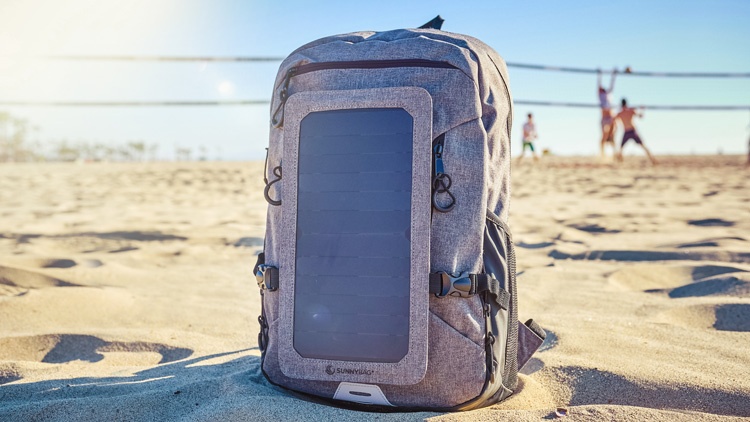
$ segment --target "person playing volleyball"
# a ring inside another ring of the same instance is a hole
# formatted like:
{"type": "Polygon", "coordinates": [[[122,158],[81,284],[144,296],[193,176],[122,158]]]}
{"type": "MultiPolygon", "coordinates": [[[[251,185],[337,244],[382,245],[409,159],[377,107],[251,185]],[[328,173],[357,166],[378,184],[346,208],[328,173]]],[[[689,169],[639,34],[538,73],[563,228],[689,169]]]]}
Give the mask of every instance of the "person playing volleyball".
{"type": "Polygon", "coordinates": [[[615,154],[617,149],[614,139],[614,131],[612,129],[614,121],[610,99],[610,95],[614,88],[615,79],[617,71],[613,69],[609,89],[605,89],[602,84],[602,75],[601,71],[598,71],[598,97],[602,116],[601,121],[602,134],[600,142],[600,154],[602,158],[605,156],[605,146],[610,144],[615,154]]]}
{"type": "MultiPolygon", "coordinates": [[[[618,162],[623,160],[622,154],[624,146],[631,138],[634,142],[642,147],[652,164],[656,166],[657,162],[647,147],[643,143],[633,124],[633,118],[637,116],[643,118],[643,112],[637,112],[635,109],[628,107],[626,99],[624,97],[621,102],[622,106],[621,110],[614,118],[615,123],[618,119],[622,123],[624,131],[622,140],[619,152],[617,154],[618,162]]],[[[614,128],[614,121],[610,129],[610,136],[613,136],[614,128]]]]}
{"type": "Polygon", "coordinates": [[[533,120],[533,116],[530,112],[527,116],[527,122],[523,126],[522,146],[522,150],[521,154],[518,159],[519,164],[524,156],[526,148],[528,147],[533,155],[534,161],[538,161],[538,157],[535,151],[533,141],[537,138],[537,134],[533,120]]]}

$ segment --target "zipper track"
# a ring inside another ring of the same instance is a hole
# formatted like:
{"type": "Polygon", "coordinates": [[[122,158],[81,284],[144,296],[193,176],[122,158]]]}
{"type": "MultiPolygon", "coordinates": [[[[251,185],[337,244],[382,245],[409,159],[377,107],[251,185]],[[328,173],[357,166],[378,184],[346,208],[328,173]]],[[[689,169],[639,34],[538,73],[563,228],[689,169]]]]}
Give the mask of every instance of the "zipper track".
{"type": "Polygon", "coordinates": [[[306,64],[294,67],[293,75],[296,76],[315,71],[334,69],[378,69],[387,68],[410,67],[438,68],[455,69],[459,68],[447,62],[422,59],[401,59],[397,60],[368,60],[346,61],[320,62],[306,64]]]}
{"type": "Polygon", "coordinates": [[[272,116],[272,123],[273,127],[279,128],[283,126],[284,115],[283,111],[288,94],[288,88],[292,78],[304,74],[316,71],[324,70],[345,69],[380,69],[410,67],[419,68],[436,68],[462,70],[456,66],[447,62],[422,59],[398,59],[396,60],[368,60],[344,61],[318,62],[295,66],[288,69],[281,83],[281,89],[279,93],[280,100],[278,106],[272,116]]]}

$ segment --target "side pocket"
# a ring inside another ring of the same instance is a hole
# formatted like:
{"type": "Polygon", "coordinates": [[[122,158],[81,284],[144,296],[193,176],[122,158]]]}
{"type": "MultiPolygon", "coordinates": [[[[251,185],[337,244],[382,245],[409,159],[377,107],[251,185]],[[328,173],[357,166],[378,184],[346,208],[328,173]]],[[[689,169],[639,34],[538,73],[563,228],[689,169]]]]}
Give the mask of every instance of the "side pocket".
{"type": "Polygon", "coordinates": [[[488,210],[486,217],[482,253],[484,272],[499,282],[499,288],[510,293],[510,299],[507,303],[507,308],[488,292],[482,293],[481,302],[483,307],[481,315],[485,317],[485,341],[487,376],[481,395],[475,399],[456,408],[456,410],[470,410],[490,405],[508,397],[516,386],[517,360],[517,328],[515,277],[515,257],[512,243],[507,225],[498,217],[488,210]]]}
{"type": "MultiPolygon", "coordinates": [[[[504,337],[505,341],[502,347],[498,347],[493,351],[497,359],[503,362],[502,382],[506,388],[512,390],[516,388],[518,371],[517,352],[518,342],[516,268],[515,250],[509,228],[501,219],[489,210],[487,210],[487,223],[485,233],[483,259],[485,271],[501,282],[502,287],[509,292],[511,298],[508,311],[504,318],[494,318],[497,325],[498,333],[504,337]]],[[[501,399],[505,397],[497,397],[501,399]]]]}

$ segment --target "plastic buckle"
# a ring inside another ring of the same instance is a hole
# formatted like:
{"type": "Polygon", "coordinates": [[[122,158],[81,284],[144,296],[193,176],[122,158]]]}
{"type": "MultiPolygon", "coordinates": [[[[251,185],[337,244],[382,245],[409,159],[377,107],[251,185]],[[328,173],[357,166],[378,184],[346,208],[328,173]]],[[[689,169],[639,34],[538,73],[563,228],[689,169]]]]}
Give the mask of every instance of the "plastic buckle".
{"type": "Polygon", "coordinates": [[[438,297],[450,296],[467,298],[473,295],[472,289],[473,283],[469,275],[465,273],[458,276],[452,276],[451,274],[443,272],[438,272],[441,276],[441,292],[438,297]]]}
{"type": "Polygon", "coordinates": [[[258,270],[255,275],[258,286],[261,290],[266,290],[267,288],[265,281],[265,273],[266,271],[269,266],[264,264],[260,264],[262,265],[258,265],[258,270]]]}

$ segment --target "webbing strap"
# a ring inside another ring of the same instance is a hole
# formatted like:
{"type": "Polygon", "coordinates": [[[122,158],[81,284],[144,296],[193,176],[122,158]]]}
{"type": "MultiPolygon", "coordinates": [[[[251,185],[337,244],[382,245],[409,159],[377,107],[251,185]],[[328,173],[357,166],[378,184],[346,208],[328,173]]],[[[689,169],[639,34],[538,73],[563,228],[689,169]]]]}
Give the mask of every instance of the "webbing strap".
{"type": "Polygon", "coordinates": [[[455,277],[443,272],[430,273],[429,288],[430,293],[440,297],[448,296],[461,297],[468,297],[485,292],[493,296],[498,304],[505,310],[509,310],[510,296],[509,292],[500,286],[500,282],[487,274],[471,274],[455,277]]]}
{"type": "MultiPolygon", "coordinates": [[[[499,281],[486,274],[471,274],[463,276],[455,277],[443,272],[429,274],[429,292],[439,297],[449,296],[460,297],[467,297],[486,292],[490,294],[503,309],[508,310],[510,301],[510,294],[500,286],[499,281]]],[[[258,257],[254,270],[259,289],[273,291],[279,289],[279,269],[265,264],[264,254],[260,253],[258,257]]]]}
{"type": "MultiPolygon", "coordinates": [[[[270,291],[276,291],[279,287],[279,272],[278,268],[274,267],[266,266],[262,272],[262,281],[259,281],[259,285],[262,289],[266,289],[270,291]]],[[[258,277],[256,274],[256,278],[258,277]]]]}
{"type": "Polygon", "coordinates": [[[258,286],[261,290],[265,290],[274,291],[278,289],[279,285],[279,272],[278,268],[266,265],[265,264],[265,260],[264,253],[260,253],[258,257],[253,271],[255,275],[258,286]]]}

